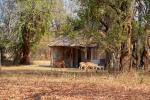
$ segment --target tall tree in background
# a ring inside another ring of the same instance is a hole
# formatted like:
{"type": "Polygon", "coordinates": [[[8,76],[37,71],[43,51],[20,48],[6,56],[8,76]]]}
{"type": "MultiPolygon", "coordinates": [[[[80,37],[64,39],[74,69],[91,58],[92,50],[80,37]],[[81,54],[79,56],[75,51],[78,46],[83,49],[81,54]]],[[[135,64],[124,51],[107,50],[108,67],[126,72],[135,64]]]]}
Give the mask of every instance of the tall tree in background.
{"type": "Polygon", "coordinates": [[[20,63],[23,64],[30,64],[30,56],[29,58],[30,52],[32,47],[39,42],[41,37],[46,33],[48,33],[48,31],[50,23],[51,11],[50,13],[52,3],[51,0],[21,0],[17,2],[17,4],[19,8],[20,12],[20,17],[18,26],[19,28],[18,32],[20,35],[20,48],[19,50],[21,58],[20,63]]]}
{"type": "Polygon", "coordinates": [[[143,64],[143,55],[145,51],[146,36],[146,32],[145,30],[146,26],[145,26],[147,22],[145,16],[148,16],[146,15],[148,7],[149,6],[144,5],[147,4],[148,4],[146,0],[145,1],[141,0],[136,1],[138,0],[136,0],[135,10],[135,14],[134,21],[132,23],[133,28],[132,29],[133,33],[132,34],[132,43],[133,47],[132,52],[132,67],[137,69],[142,68],[143,64]]]}
{"type": "Polygon", "coordinates": [[[149,62],[150,54],[150,0],[143,0],[143,1],[145,4],[145,10],[146,14],[145,15],[146,23],[145,27],[146,25],[145,29],[146,33],[146,39],[143,53],[142,58],[143,56],[144,70],[147,71],[148,70],[148,66],[150,61],[149,62]]]}
{"type": "Polygon", "coordinates": [[[125,2],[124,5],[121,6],[124,7],[126,10],[126,14],[125,19],[123,25],[123,31],[126,35],[127,36],[127,40],[124,41],[121,45],[121,55],[120,59],[121,69],[124,71],[129,71],[130,69],[130,67],[132,67],[131,61],[132,59],[132,41],[131,43],[132,39],[131,41],[132,33],[132,24],[134,17],[134,10],[135,2],[137,1],[133,0],[128,0],[130,1],[123,1],[125,2]]]}

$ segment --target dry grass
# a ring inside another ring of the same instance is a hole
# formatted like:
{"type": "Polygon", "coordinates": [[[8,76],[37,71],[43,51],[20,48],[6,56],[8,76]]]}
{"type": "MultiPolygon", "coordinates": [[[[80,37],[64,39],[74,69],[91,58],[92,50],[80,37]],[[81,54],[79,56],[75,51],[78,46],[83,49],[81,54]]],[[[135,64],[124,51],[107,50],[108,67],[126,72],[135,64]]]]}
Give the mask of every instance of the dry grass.
{"type": "Polygon", "coordinates": [[[50,65],[50,61],[41,60],[37,60],[32,62],[34,63],[32,64],[37,65],[50,65]]]}
{"type": "Polygon", "coordinates": [[[0,88],[1,92],[0,94],[0,98],[8,99],[21,100],[21,99],[34,100],[35,98],[39,98],[43,100],[96,100],[145,100],[149,100],[150,98],[149,94],[150,94],[149,86],[148,85],[140,84],[133,86],[130,84],[122,84],[121,81],[112,77],[69,77],[63,77],[63,76],[58,78],[54,77],[44,76],[36,77],[32,76],[28,77],[24,76],[14,76],[10,77],[4,76],[0,78],[1,83],[0,84],[0,88]]]}
{"type": "MultiPolygon", "coordinates": [[[[135,85],[141,84],[150,85],[150,77],[148,75],[144,75],[141,71],[140,73],[138,72],[133,71],[128,73],[123,73],[116,75],[109,74],[105,72],[102,71],[96,72],[92,70],[88,71],[88,72],[83,70],[66,68],[56,68],[46,67],[42,67],[35,65],[32,65],[28,66],[13,66],[7,67],[5,66],[1,67],[1,71],[3,72],[7,72],[13,75],[13,76],[17,76],[17,77],[22,76],[20,77],[25,76],[27,75],[29,71],[32,72],[33,72],[33,76],[31,72],[30,76],[36,78],[35,75],[34,77],[34,71],[41,74],[39,74],[40,76],[43,72],[47,73],[51,73],[53,72],[57,74],[58,73],[62,73],[58,76],[60,81],[62,77],[63,81],[65,80],[69,81],[71,77],[71,79],[78,79],[79,82],[80,78],[82,82],[100,82],[108,81],[113,82],[118,82],[122,84],[135,85]],[[20,74],[19,72],[22,72],[21,75],[18,76],[17,72],[20,74]],[[82,77],[82,73],[86,73],[83,75],[82,77]],[[85,75],[88,74],[90,75],[85,75]],[[64,74],[65,73],[67,74],[64,74]],[[74,74],[75,73],[77,74],[74,74]]],[[[41,76],[48,77],[50,76],[52,78],[49,74],[45,74],[41,76]]],[[[6,74],[2,76],[10,76],[6,74]]],[[[55,76],[54,79],[56,78],[55,76]]]]}
{"type": "Polygon", "coordinates": [[[2,74],[1,73],[0,80],[0,98],[4,99],[5,100],[23,100],[21,99],[33,100],[37,99],[38,100],[88,100],[150,100],[150,77],[141,73],[137,72],[133,72],[120,74],[116,75],[110,75],[105,73],[103,74],[93,74],[96,72],[91,72],[90,75],[86,75],[86,71],[85,75],[79,74],[85,72],[81,71],[77,70],[79,69],[56,69],[45,67],[40,67],[33,65],[35,66],[25,66],[17,67],[13,66],[8,68],[9,67],[2,67],[2,74]],[[57,76],[57,74],[56,75],[54,73],[60,73],[58,72],[62,73],[61,74],[57,76]],[[69,72],[63,75],[64,71],[65,71],[69,72]],[[35,74],[34,71],[38,73],[40,74],[35,74]],[[3,73],[4,72],[9,72],[9,74],[7,73],[3,73]],[[28,73],[30,70],[32,73],[28,73]],[[48,73],[52,73],[54,74],[52,75],[48,73]],[[74,70],[76,74],[73,73],[74,70]]]}
{"type": "MultiPolygon", "coordinates": [[[[117,83],[115,82],[122,84],[130,85],[134,86],[143,84],[146,85],[150,85],[150,77],[148,75],[144,75],[144,74],[140,72],[141,73],[133,71],[128,73],[123,73],[116,75],[109,74],[105,72],[98,72],[92,71],[92,70],[87,72],[83,70],[76,69],[62,68],[56,68],[44,67],[40,67],[36,65],[32,65],[30,66],[15,66],[7,67],[5,66],[1,67],[1,71],[8,72],[9,74],[9,71],[11,75],[15,77],[24,77],[29,76],[36,79],[36,75],[34,77],[34,71],[38,72],[36,73],[41,73],[37,77],[38,78],[42,73],[42,72],[48,73],[52,73],[54,70],[54,73],[63,73],[56,77],[55,76],[51,74],[45,74],[41,76],[46,77],[48,77],[54,78],[53,80],[59,79],[56,81],[67,81],[72,82],[72,78],[74,83],[74,81],[78,82],[77,81],[96,83],[104,82],[108,83],[112,82],[113,83],[117,83]],[[33,72],[33,74],[27,75],[29,71],[33,72]],[[85,75],[84,74],[82,77],[82,73],[85,73],[85,75]],[[17,73],[17,72],[20,74],[19,76],[17,73]],[[22,72],[21,75],[19,72],[22,72]],[[12,72],[15,71],[16,73],[12,72]],[[86,75],[87,74],[89,74],[91,75],[86,75]],[[66,74],[63,74],[65,73],[66,71],[66,74]],[[52,75],[52,77],[50,76],[52,75]],[[75,73],[77,74],[74,74],[75,73]]],[[[1,77],[4,76],[10,76],[6,74],[7,75],[2,74],[1,77]]]]}

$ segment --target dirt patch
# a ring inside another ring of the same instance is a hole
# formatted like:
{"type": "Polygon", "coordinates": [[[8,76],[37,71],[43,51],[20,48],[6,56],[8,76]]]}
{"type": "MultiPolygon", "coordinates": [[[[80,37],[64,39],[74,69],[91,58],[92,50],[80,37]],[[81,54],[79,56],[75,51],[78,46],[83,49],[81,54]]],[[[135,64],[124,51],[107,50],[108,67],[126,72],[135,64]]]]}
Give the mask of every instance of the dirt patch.
{"type": "Polygon", "coordinates": [[[8,78],[2,77],[4,78],[0,78],[0,98],[4,100],[13,100],[11,99],[20,100],[64,100],[150,100],[150,89],[146,90],[145,90],[141,88],[130,88],[122,86],[118,86],[112,85],[102,84],[75,82],[54,82],[46,80],[42,80],[42,77],[39,78],[39,80],[35,80],[30,78],[8,78]]]}

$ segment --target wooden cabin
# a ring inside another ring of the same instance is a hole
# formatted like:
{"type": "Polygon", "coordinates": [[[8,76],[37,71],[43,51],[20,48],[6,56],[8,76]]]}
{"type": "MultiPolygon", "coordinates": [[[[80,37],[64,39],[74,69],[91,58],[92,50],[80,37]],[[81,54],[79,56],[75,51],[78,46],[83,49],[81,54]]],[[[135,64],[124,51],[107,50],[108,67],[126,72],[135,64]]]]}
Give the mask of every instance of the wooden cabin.
{"type": "Polygon", "coordinates": [[[104,53],[100,54],[98,50],[98,46],[97,45],[93,43],[94,44],[87,44],[87,41],[85,45],[82,39],[71,39],[66,37],[61,36],[57,38],[56,38],[52,41],[51,41],[49,45],[50,49],[50,65],[53,66],[54,66],[55,62],[62,61],[64,61],[65,65],[65,67],[76,68],[80,67],[79,66],[79,63],[83,61],[90,61],[96,64],[100,65],[104,65],[105,63],[105,55],[104,53]],[[82,40],[82,43],[81,41],[82,40]]]}

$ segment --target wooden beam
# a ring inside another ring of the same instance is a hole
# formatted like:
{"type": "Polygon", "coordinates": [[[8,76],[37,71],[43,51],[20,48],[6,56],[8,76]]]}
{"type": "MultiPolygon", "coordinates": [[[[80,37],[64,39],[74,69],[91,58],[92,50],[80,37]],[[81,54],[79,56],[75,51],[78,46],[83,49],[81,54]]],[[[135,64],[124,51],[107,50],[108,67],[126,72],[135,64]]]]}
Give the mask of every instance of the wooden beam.
{"type": "Polygon", "coordinates": [[[85,47],[85,60],[87,60],[87,47],[85,47]]]}
{"type": "Polygon", "coordinates": [[[73,48],[71,48],[71,67],[73,67],[73,48]]]}
{"type": "Polygon", "coordinates": [[[91,60],[93,60],[93,48],[91,48],[91,60]]]}

